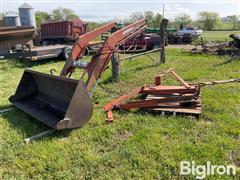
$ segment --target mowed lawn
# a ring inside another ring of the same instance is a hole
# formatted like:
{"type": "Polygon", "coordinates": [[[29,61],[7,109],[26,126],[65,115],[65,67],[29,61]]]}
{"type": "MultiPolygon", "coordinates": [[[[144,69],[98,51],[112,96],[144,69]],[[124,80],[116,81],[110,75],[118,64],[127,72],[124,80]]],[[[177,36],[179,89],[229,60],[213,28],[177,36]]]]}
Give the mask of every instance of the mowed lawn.
{"type": "Polygon", "coordinates": [[[229,35],[232,34],[240,34],[240,30],[238,31],[203,31],[203,33],[201,37],[203,38],[203,41],[220,41],[222,42],[231,40],[233,39],[229,38],[229,35]]]}
{"type": "MultiPolygon", "coordinates": [[[[108,69],[102,78],[102,84],[106,91],[99,86],[93,98],[94,110],[92,118],[88,124],[81,128],[59,132],[29,144],[23,142],[24,138],[43,132],[49,128],[28,115],[17,109],[2,114],[0,121],[1,143],[1,179],[132,179],[180,179],[180,160],[194,161],[198,164],[205,164],[209,160],[212,164],[223,165],[233,165],[237,167],[238,179],[240,171],[240,83],[202,87],[202,94],[203,114],[199,120],[188,116],[163,116],[142,111],[120,112],[114,111],[114,121],[111,125],[105,123],[106,116],[103,111],[103,106],[114,98],[140,85],[153,84],[155,75],[169,68],[174,68],[178,74],[190,83],[236,78],[240,78],[240,61],[206,55],[192,55],[182,49],[167,49],[167,62],[162,65],[155,65],[159,58],[159,53],[149,55],[157,61],[154,62],[145,56],[139,57],[133,60],[122,63],[122,70],[119,82],[111,82],[111,68],[108,69]]],[[[34,70],[47,73],[53,67],[59,74],[64,62],[62,61],[46,61],[31,63],[25,63],[18,61],[11,60],[2,62],[0,71],[1,77],[1,109],[12,107],[7,98],[13,94],[26,67],[29,67],[34,70]]],[[[212,176],[208,179],[237,179],[237,177],[221,176],[212,176]]],[[[176,84],[173,80],[166,79],[165,84],[176,84]]],[[[78,78],[80,74],[77,70],[73,78],[78,78]]],[[[194,179],[194,176],[185,176],[189,179],[194,179]]]]}

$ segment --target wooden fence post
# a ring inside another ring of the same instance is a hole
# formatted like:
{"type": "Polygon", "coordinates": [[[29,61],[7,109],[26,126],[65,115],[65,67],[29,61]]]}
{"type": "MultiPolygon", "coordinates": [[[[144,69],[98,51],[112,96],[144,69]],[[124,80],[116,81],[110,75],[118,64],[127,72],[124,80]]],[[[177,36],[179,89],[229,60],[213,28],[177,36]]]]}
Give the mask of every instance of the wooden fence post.
{"type": "Polygon", "coordinates": [[[164,59],[166,59],[165,54],[165,43],[166,39],[165,35],[165,31],[167,27],[168,21],[167,19],[163,19],[161,22],[160,27],[160,64],[163,63],[165,63],[166,60],[164,59]]]}
{"type": "Polygon", "coordinates": [[[117,57],[115,53],[114,52],[111,58],[112,68],[112,77],[113,81],[114,81],[118,80],[120,72],[120,65],[117,57]]]}

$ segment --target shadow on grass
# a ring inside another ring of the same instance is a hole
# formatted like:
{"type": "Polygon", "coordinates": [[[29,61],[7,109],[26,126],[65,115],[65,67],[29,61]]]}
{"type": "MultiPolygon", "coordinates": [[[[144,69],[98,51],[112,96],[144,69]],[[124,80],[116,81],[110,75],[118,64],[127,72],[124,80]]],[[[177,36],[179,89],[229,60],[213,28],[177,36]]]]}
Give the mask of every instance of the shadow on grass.
{"type": "Polygon", "coordinates": [[[171,117],[185,118],[187,117],[195,120],[199,120],[200,116],[201,115],[196,115],[185,113],[178,113],[174,114],[173,112],[169,112],[165,111],[163,115],[162,111],[148,110],[139,110],[134,113],[141,113],[139,114],[148,116],[150,114],[155,117],[159,116],[168,118],[171,117]]]}
{"type": "Polygon", "coordinates": [[[229,64],[235,61],[237,59],[227,59],[227,60],[219,64],[215,65],[216,67],[221,66],[228,64],[229,64]]]}
{"type": "MultiPolygon", "coordinates": [[[[137,109],[139,110],[132,110],[131,113],[135,115],[139,115],[148,117],[151,116],[155,118],[157,117],[161,117],[166,118],[166,119],[171,117],[184,118],[184,119],[187,118],[193,120],[199,120],[201,116],[200,115],[196,115],[185,113],[176,113],[175,116],[173,112],[165,112],[163,115],[161,111],[149,110],[141,109],[137,109]]],[[[120,116],[121,116],[125,115],[124,116],[128,115],[129,111],[121,110],[115,110],[115,112],[117,111],[120,116]]],[[[114,111],[113,112],[114,114],[114,111]]]]}
{"type": "MultiPolygon", "coordinates": [[[[15,130],[21,134],[24,134],[25,138],[33,136],[43,132],[51,129],[51,128],[27,114],[20,110],[12,106],[1,106],[0,109],[4,109],[5,107],[10,108],[8,107],[13,108],[12,110],[1,114],[2,117],[8,121],[10,128],[15,130]]],[[[40,138],[39,140],[50,140],[57,137],[64,137],[68,136],[71,131],[72,130],[64,130],[62,131],[57,131],[56,133],[49,135],[45,137],[40,138]]]]}

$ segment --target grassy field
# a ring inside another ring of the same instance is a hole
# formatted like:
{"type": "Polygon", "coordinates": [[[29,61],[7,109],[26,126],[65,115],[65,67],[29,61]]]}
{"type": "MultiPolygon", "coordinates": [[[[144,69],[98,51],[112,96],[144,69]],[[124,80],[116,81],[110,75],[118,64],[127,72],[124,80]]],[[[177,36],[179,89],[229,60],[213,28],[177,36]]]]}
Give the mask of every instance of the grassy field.
{"type": "Polygon", "coordinates": [[[203,31],[203,36],[202,34],[203,41],[227,41],[232,39],[228,37],[230,36],[228,35],[233,34],[240,34],[240,31],[203,31]]]}
{"type": "MultiPolygon", "coordinates": [[[[1,173],[2,179],[133,179],[180,179],[180,160],[194,161],[198,164],[206,164],[207,160],[213,164],[236,165],[239,179],[240,166],[240,84],[226,84],[202,88],[203,115],[199,120],[190,117],[172,116],[168,117],[141,111],[121,112],[114,112],[115,120],[112,124],[105,124],[105,115],[102,108],[107,102],[139,85],[148,84],[153,84],[155,75],[169,68],[174,68],[188,83],[235,78],[240,77],[240,61],[236,60],[222,59],[216,56],[202,55],[192,55],[181,49],[167,49],[167,62],[160,66],[146,57],[140,57],[130,62],[126,61],[122,65],[122,70],[119,82],[111,82],[111,73],[108,69],[102,79],[102,85],[111,92],[107,92],[99,87],[93,98],[94,104],[94,113],[90,122],[82,128],[60,132],[29,144],[23,142],[24,138],[37,134],[49,128],[28,115],[17,109],[3,114],[0,119],[1,145],[1,173]]],[[[0,109],[12,107],[7,98],[13,94],[26,67],[42,72],[49,73],[50,68],[55,68],[59,74],[64,61],[47,61],[29,64],[18,61],[11,60],[1,62],[1,94],[0,109]]],[[[221,176],[212,176],[208,179],[237,179],[237,177],[221,176]]],[[[150,56],[158,61],[159,54],[155,53],[150,56]]],[[[175,82],[167,79],[165,84],[172,84],[175,82]]],[[[74,78],[79,78],[79,72],[75,72],[74,78]]],[[[187,176],[188,179],[194,179],[194,176],[187,176]]]]}
{"type": "MultiPolygon", "coordinates": [[[[214,29],[215,30],[229,30],[233,29],[233,22],[231,21],[220,21],[220,23],[219,21],[214,29]]],[[[238,30],[240,30],[240,26],[239,25],[235,28],[238,30]]]]}

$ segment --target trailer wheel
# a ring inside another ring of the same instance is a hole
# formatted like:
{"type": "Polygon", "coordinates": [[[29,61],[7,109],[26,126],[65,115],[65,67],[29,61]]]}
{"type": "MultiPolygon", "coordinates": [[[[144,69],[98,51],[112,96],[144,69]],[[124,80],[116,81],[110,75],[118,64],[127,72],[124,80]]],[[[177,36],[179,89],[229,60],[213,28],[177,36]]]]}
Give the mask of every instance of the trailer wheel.
{"type": "Polygon", "coordinates": [[[175,37],[174,39],[173,37],[169,39],[169,43],[171,44],[175,44],[175,37]]]}
{"type": "Polygon", "coordinates": [[[160,48],[160,45],[155,44],[154,46],[153,44],[152,50],[154,50],[160,48]]]}
{"type": "Polygon", "coordinates": [[[68,60],[71,55],[72,51],[72,47],[66,47],[65,49],[64,47],[63,56],[65,60],[68,60]]]}
{"type": "Polygon", "coordinates": [[[179,37],[177,40],[177,44],[183,44],[183,39],[179,37]]]}
{"type": "Polygon", "coordinates": [[[50,42],[48,40],[44,40],[43,42],[42,40],[42,45],[45,46],[50,45],[50,42]]]}

